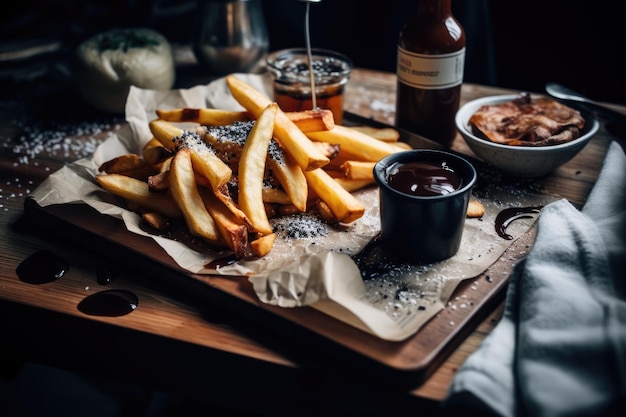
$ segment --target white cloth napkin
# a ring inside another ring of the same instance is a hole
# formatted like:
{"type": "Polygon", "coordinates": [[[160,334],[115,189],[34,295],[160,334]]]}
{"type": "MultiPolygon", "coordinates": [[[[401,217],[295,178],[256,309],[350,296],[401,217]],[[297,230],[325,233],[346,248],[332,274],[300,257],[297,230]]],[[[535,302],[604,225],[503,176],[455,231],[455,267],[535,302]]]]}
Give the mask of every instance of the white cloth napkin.
{"type": "Polygon", "coordinates": [[[623,148],[612,142],[597,182],[581,212],[565,200],[558,200],[546,206],[539,217],[536,240],[527,257],[514,267],[507,292],[504,315],[493,331],[457,372],[443,405],[444,410],[510,416],[594,416],[617,415],[618,404],[626,405],[626,159],[623,148]]]}

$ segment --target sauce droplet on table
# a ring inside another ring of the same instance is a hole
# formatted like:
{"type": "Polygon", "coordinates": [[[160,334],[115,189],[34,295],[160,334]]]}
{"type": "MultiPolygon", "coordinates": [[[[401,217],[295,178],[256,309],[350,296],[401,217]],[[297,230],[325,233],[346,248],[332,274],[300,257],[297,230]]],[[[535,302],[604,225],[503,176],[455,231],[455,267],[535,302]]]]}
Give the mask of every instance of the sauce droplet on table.
{"type": "Polygon", "coordinates": [[[69,269],[69,263],[62,258],[48,250],[42,250],[33,254],[20,263],[16,270],[17,275],[22,282],[33,284],[42,284],[52,282],[62,277],[69,269]]]}
{"type": "Polygon", "coordinates": [[[125,315],[130,313],[136,309],[138,305],[138,297],[133,293],[127,290],[115,289],[111,289],[98,292],[90,295],[83,299],[78,305],[78,310],[88,315],[95,316],[102,316],[115,317],[125,315]]]}
{"type": "Polygon", "coordinates": [[[531,218],[531,213],[539,213],[544,206],[531,206],[529,207],[515,207],[504,209],[497,215],[495,223],[496,232],[501,237],[510,241],[514,238],[506,232],[507,227],[515,220],[523,218],[531,218]]]}

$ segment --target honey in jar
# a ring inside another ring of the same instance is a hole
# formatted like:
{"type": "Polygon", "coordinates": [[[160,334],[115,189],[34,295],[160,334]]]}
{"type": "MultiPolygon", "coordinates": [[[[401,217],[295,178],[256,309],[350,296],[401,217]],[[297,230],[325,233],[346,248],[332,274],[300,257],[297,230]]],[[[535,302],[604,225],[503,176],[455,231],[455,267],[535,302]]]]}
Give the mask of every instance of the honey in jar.
{"type": "MultiPolygon", "coordinates": [[[[271,53],[267,59],[267,66],[274,79],[273,83],[274,99],[283,111],[300,111],[313,109],[313,103],[311,77],[306,49],[289,49],[271,53]]],[[[317,108],[328,109],[332,111],[335,123],[341,124],[343,120],[344,89],[353,66],[352,61],[345,55],[332,51],[321,49],[312,49],[312,59],[311,66],[313,70],[316,104],[317,108]]]]}

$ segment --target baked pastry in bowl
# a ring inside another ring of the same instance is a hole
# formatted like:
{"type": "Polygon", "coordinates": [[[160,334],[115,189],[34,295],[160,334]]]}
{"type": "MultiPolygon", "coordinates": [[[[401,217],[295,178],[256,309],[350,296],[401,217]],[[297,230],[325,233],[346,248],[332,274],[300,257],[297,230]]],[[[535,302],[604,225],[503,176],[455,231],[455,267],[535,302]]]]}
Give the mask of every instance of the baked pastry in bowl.
{"type": "Polygon", "coordinates": [[[455,119],[456,127],[470,148],[478,158],[508,174],[521,177],[536,177],[549,174],[573,158],[591,139],[599,129],[599,122],[593,114],[568,107],[552,99],[540,96],[534,97],[526,93],[492,96],[476,99],[465,104],[458,111],[455,119]]]}

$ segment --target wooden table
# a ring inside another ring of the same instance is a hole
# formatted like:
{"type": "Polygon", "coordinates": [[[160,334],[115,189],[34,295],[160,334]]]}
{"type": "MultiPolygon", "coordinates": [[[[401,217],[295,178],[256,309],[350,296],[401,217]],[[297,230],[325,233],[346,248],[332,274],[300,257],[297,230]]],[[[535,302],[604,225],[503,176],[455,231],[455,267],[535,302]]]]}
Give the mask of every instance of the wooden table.
{"type": "MultiPolygon", "coordinates": [[[[58,150],[46,150],[26,158],[13,151],[19,148],[19,128],[10,122],[22,111],[14,100],[0,102],[0,213],[0,313],[3,317],[0,332],[0,370],[18,367],[22,361],[35,361],[67,369],[105,376],[160,390],[202,398],[212,403],[274,415],[288,414],[303,401],[312,413],[331,410],[378,411],[382,414],[412,407],[417,410],[436,408],[445,395],[456,370],[492,330],[502,313],[502,302],[464,339],[425,383],[407,390],[394,388],[388,381],[372,381],[329,368],[323,354],[295,348],[284,335],[274,335],[250,325],[235,315],[214,306],[204,297],[173,289],[157,278],[130,265],[123,264],[104,253],[95,253],[64,234],[49,235],[23,219],[23,201],[48,175],[85,152],[84,143],[103,138],[118,125],[107,126],[102,133],[73,136],[65,144],[81,143],[82,151],[64,150],[62,142],[58,150]],[[98,285],[96,275],[101,265],[113,269],[120,274],[112,284],[133,291],[141,300],[141,309],[122,317],[91,317],[78,312],[77,306],[89,288],[98,285]],[[42,249],[49,249],[65,258],[71,266],[67,274],[52,285],[34,285],[21,282],[16,275],[17,266],[31,254],[42,249]]],[[[611,139],[602,125],[600,132],[578,156],[541,182],[545,191],[565,197],[578,207],[582,206],[596,179],[611,139]]],[[[393,125],[395,101],[395,74],[355,68],[346,91],[346,111],[393,125]]],[[[467,84],[463,88],[462,101],[512,91],[467,84]]],[[[459,135],[453,146],[454,150],[473,156],[459,135]]],[[[179,86],[187,86],[199,80],[189,78],[179,86]]],[[[626,107],[613,106],[618,110],[626,112],[626,107]]]]}

